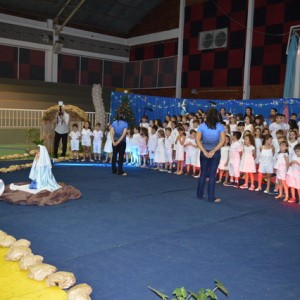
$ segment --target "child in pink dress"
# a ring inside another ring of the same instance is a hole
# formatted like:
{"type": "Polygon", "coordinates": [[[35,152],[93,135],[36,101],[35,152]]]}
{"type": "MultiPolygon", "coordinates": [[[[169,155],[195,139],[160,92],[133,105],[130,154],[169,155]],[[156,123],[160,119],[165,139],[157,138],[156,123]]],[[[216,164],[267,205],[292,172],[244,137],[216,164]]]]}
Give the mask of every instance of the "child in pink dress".
{"type": "Polygon", "coordinates": [[[286,182],[291,191],[291,197],[288,202],[293,203],[297,202],[296,201],[296,197],[295,190],[296,188],[298,195],[298,204],[300,204],[300,143],[294,147],[294,154],[291,159],[289,164],[289,168],[287,173],[286,182]]]}
{"type": "Polygon", "coordinates": [[[146,127],[142,127],[140,132],[139,145],[138,149],[138,153],[140,157],[140,163],[142,168],[145,168],[146,166],[146,158],[148,154],[147,143],[148,145],[148,130],[146,127]]]}

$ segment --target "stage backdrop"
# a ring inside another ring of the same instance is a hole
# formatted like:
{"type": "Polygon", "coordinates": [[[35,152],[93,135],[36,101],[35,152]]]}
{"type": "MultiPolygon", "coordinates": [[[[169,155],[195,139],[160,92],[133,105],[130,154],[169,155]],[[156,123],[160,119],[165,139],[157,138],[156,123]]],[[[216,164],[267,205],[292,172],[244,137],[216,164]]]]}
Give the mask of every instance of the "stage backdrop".
{"type": "Polygon", "coordinates": [[[169,98],[163,97],[149,96],[134,94],[126,94],[119,92],[112,92],[111,97],[111,123],[115,118],[116,112],[124,96],[128,96],[129,103],[135,114],[136,123],[139,124],[141,118],[145,113],[149,119],[160,119],[163,121],[166,115],[175,115],[184,114],[188,112],[196,112],[200,109],[206,111],[209,107],[214,106],[219,110],[220,108],[224,107],[226,111],[235,114],[240,113],[244,114],[246,107],[251,107],[254,115],[262,114],[266,118],[268,118],[271,108],[276,108],[279,113],[284,113],[288,119],[290,113],[295,113],[299,114],[300,108],[300,98],[263,99],[239,100],[216,100],[194,99],[169,98]]]}

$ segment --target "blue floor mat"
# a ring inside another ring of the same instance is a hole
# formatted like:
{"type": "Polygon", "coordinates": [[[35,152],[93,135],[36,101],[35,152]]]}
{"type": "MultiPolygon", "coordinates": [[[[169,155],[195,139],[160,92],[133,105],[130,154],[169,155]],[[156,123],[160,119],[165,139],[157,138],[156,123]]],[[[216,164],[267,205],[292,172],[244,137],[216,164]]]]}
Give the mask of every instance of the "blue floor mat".
{"type": "MultiPolygon", "coordinates": [[[[86,282],[93,287],[92,299],[97,300],[122,299],[139,300],[158,299],[146,286],[152,286],[170,295],[175,288],[184,286],[190,290],[198,291],[200,287],[210,288],[214,287],[214,279],[220,280],[229,290],[231,299],[239,300],[284,299],[297,299],[300,295],[300,286],[297,281],[300,274],[300,217],[300,205],[281,202],[261,192],[253,192],[217,185],[217,193],[222,199],[221,204],[212,204],[196,198],[197,179],[187,176],[179,176],[140,168],[126,167],[127,177],[113,175],[109,165],[100,167],[90,166],[82,167],[53,165],[53,172],[57,180],[74,186],[82,192],[83,198],[50,207],[14,206],[0,201],[0,228],[19,238],[30,239],[33,252],[44,256],[46,262],[56,265],[61,270],[74,272],[78,283],[86,282]]],[[[5,183],[27,181],[29,170],[22,170],[14,173],[1,174],[5,183]]],[[[224,295],[218,293],[218,299],[227,299],[224,295]]]]}

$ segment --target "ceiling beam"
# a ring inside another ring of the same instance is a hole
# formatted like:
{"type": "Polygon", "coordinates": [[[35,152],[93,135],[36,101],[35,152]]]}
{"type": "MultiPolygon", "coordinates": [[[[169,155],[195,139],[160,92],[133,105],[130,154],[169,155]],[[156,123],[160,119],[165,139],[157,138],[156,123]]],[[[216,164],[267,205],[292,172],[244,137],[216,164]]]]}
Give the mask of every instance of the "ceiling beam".
{"type": "Polygon", "coordinates": [[[53,24],[58,24],[58,20],[60,16],[66,8],[71,1],[72,0],[67,0],[63,6],[57,14],[53,20],[53,24]]]}
{"type": "Polygon", "coordinates": [[[76,4],[72,11],[69,14],[60,26],[58,24],[58,19],[61,14],[65,11],[66,11],[69,6],[69,4],[71,1],[72,0],[67,0],[65,4],[59,12],[56,17],[56,21],[55,24],[57,28],[56,29],[56,33],[57,37],[63,29],[64,27],[85,2],[87,0],[80,0],[78,4],[76,4]]]}

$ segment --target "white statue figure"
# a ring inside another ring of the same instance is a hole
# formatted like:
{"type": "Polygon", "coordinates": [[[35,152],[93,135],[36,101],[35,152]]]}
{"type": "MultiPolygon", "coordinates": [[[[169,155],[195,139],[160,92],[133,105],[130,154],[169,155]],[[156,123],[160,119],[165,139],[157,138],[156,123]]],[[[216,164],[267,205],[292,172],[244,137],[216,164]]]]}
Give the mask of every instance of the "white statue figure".
{"type": "Polygon", "coordinates": [[[35,158],[30,172],[29,177],[29,178],[34,181],[30,184],[29,188],[41,190],[45,189],[50,191],[54,191],[60,187],[57,183],[52,173],[52,167],[50,158],[46,147],[41,145],[38,145],[37,149],[37,153],[35,158]]]}

